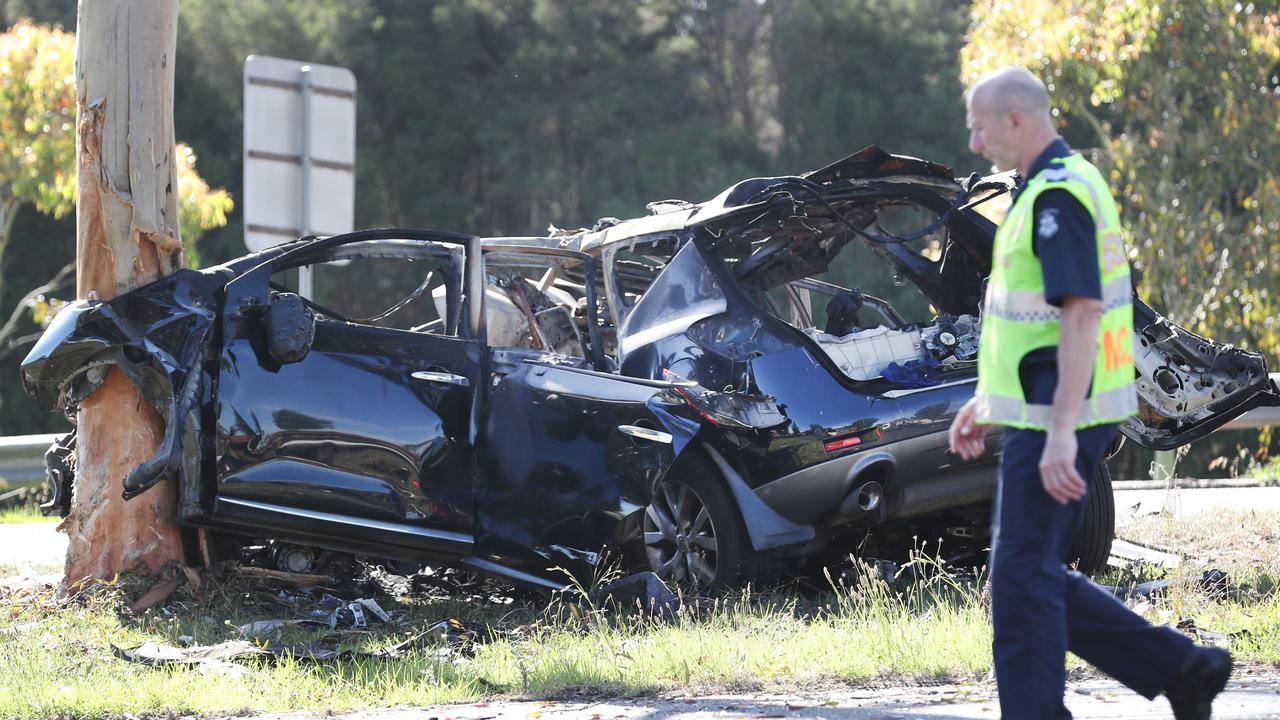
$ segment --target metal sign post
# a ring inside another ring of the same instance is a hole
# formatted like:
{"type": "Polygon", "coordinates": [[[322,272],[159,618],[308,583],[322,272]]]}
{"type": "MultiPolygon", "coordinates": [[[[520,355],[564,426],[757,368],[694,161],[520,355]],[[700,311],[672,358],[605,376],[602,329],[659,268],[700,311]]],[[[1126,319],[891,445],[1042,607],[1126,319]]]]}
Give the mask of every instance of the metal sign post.
{"type": "MultiPolygon", "coordinates": [[[[300,139],[301,176],[299,226],[301,236],[311,235],[312,231],[310,225],[311,175],[310,128],[311,123],[312,69],[310,65],[299,68],[301,83],[300,139]]],[[[307,298],[314,297],[312,269],[309,265],[299,269],[299,294],[307,298]]]]}
{"type": "MultiPolygon", "coordinates": [[[[353,228],[354,200],[355,123],[356,79],[349,69],[264,56],[250,56],[245,62],[244,173],[245,245],[252,252],[312,234],[330,235],[348,232],[353,228]]],[[[313,280],[307,267],[299,277],[299,293],[310,298],[313,294],[313,280]]]]}

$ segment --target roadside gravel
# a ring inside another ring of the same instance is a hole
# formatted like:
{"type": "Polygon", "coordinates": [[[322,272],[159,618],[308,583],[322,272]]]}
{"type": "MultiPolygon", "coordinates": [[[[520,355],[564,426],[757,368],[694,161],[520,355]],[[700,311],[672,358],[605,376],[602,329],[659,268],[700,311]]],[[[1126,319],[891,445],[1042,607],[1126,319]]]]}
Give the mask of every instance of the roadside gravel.
{"type": "MultiPolygon", "coordinates": [[[[999,718],[994,682],[958,685],[948,684],[917,687],[837,688],[780,693],[714,694],[694,697],[668,696],[621,699],[584,698],[534,701],[500,701],[342,713],[290,713],[251,716],[255,720],[488,720],[494,718],[525,718],[541,720],[648,720],[666,717],[675,720],[714,720],[768,718],[790,718],[812,720],[880,720],[914,718],[999,718]]],[[[1109,680],[1094,679],[1070,682],[1066,703],[1076,719],[1131,718],[1173,718],[1164,698],[1148,701],[1109,680]]],[[[1280,673],[1274,667],[1247,668],[1238,673],[1214,707],[1214,719],[1280,719],[1280,673]]]]}

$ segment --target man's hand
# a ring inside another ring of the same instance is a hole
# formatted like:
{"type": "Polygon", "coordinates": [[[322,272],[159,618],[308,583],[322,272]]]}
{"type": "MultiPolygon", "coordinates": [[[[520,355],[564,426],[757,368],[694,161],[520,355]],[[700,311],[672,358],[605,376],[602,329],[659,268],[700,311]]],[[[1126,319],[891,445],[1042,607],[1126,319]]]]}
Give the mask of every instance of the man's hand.
{"type": "Polygon", "coordinates": [[[1086,485],[1076,468],[1077,442],[1075,434],[1071,429],[1063,430],[1050,429],[1047,434],[1045,446],[1039,464],[1039,469],[1045,490],[1053,499],[1062,504],[1081,499],[1086,494],[1086,485]]]}
{"type": "Polygon", "coordinates": [[[987,430],[987,426],[975,422],[976,410],[976,399],[971,399],[962,406],[954,420],[949,432],[949,440],[950,450],[966,460],[973,460],[981,456],[985,450],[985,442],[984,437],[987,430]]]}
{"type": "Polygon", "coordinates": [[[1058,384],[1055,390],[1045,447],[1039,465],[1043,486],[1053,499],[1063,504],[1083,498],[1087,486],[1074,465],[1078,448],[1074,427],[1090,385],[1103,307],[1099,299],[1067,294],[1063,302],[1057,354],[1059,374],[1058,384]]]}

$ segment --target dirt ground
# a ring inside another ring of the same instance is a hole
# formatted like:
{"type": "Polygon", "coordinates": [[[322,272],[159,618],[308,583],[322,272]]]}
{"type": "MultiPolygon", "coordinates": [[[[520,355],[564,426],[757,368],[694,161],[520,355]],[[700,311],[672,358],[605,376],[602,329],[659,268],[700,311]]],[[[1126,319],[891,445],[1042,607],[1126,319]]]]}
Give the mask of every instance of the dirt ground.
{"type": "MultiPolygon", "coordinates": [[[[542,720],[654,720],[660,718],[688,720],[779,718],[842,720],[881,720],[915,718],[999,718],[994,682],[961,685],[948,684],[910,687],[804,689],[782,693],[720,694],[631,698],[576,698],[536,701],[499,701],[334,714],[320,713],[291,713],[254,716],[253,720],[430,720],[488,720],[492,718],[526,718],[542,720]]],[[[1167,703],[1162,697],[1150,702],[1109,680],[1095,678],[1070,682],[1065,702],[1076,719],[1131,718],[1173,718],[1167,703]]],[[[1241,668],[1214,707],[1213,718],[1248,719],[1280,718],[1280,667],[1241,668]]]]}

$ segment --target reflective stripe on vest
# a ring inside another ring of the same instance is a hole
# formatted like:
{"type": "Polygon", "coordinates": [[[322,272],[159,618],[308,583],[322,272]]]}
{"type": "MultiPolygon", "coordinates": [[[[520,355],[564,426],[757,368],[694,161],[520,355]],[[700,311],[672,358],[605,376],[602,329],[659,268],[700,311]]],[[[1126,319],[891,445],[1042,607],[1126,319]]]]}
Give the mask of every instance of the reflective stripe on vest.
{"type": "Polygon", "coordinates": [[[1057,346],[1062,310],[1046,302],[1041,265],[1033,250],[1033,213],[1036,196],[1049,189],[1066,189],[1089,210],[1095,221],[1098,269],[1102,283],[1102,314],[1090,392],[1073,424],[1077,428],[1118,421],[1135,413],[1137,404],[1133,378],[1132,288],[1116,205],[1099,171],[1077,154],[1054,161],[1054,165],[1030,179],[996,234],[991,273],[984,302],[979,352],[979,380],[976,394],[978,422],[1044,430],[1051,422],[1052,406],[1027,403],[1020,383],[1019,363],[1027,353],[1038,348],[1057,346]]]}
{"type": "MultiPolygon", "coordinates": [[[[998,317],[1014,321],[1029,322],[1058,321],[1061,316],[1061,309],[1047,302],[1042,291],[1015,291],[1000,287],[989,287],[984,308],[984,317],[998,317]]],[[[1102,287],[1103,312],[1122,307],[1131,304],[1132,291],[1130,275],[1114,279],[1102,287]]]]}
{"type": "MultiPolygon", "coordinates": [[[[1046,429],[1052,421],[1052,405],[1027,403],[1020,399],[983,392],[979,392],[974,394],[978,402],[977,411],[979,417],[988,418],[993,423],[1033,429],[1046,429]],[[993,418],[1008,418],[1008,422],[999,422],[993,418]]],[[[1077,429],[1115,421],[1136,413],[1136,396],[1132,387],[1105,391],[1087,400],[1082,407],[1074,425],[1077,429]]]]}

